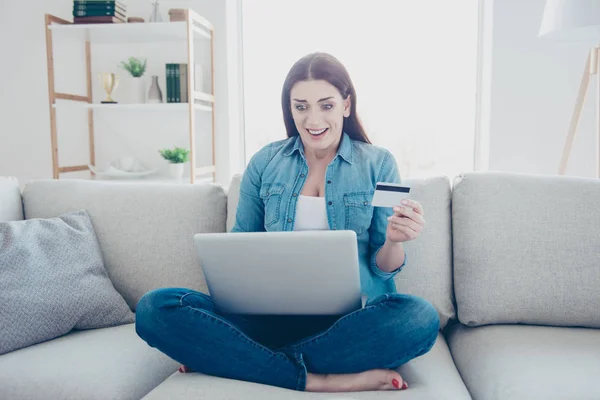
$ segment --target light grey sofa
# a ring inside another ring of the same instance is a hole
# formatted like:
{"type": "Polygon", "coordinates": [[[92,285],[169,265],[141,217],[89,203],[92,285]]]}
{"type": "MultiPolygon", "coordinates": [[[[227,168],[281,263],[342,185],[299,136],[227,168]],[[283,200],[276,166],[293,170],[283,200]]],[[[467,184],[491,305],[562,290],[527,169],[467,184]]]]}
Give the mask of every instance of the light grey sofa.
{"type": "MultiPolygon", "coordinates": [[[[201,375],[177,373],[178,364],[138,339],[132,325],[78,332],[0,356],[0,399],[238,399],[486,399],[600,399],[600,313],[600,181],[594,179],[490,173],[465,173],[452,181],[443,177],[407,180],[413,188],[412,197],[423,203],[427,228],[417,240],[406,244],[410,262],[396,280],[398,291],[423,296],[439,311],[442,329],[433,350],[399,368],[411,387],[404,392],[304,393],[201,375]]],[[[223,232],[233,227],[240,176],[236,176],[228,188],[212,185],[182,185],[71,180],[45,180],[28,182],[21,196],[16,186],[0,182],[0,220],[45,218],[84,208],[90,213],[102,250],[109,277],[132,309],[145,291],[164,286],[180,286],[207,291],[193,248],[192,235],[198,232],[223,232]]]]}

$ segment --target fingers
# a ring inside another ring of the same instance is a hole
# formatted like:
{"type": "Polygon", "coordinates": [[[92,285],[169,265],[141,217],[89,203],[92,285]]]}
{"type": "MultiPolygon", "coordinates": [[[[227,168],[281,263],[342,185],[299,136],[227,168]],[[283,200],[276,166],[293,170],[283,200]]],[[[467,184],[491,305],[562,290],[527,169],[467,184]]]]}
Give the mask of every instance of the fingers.
{"type": "Polygon", "coordinates": [[[406,227],[417,233],[419,233],[423,230],[423,226],[408,218],[407,217],[403,217],[391,216],[392,217],[388,217],[388,221],[391,223],[394,228],[401,227],[406,227]]]}
{"type": "Polygon", "coordinates": [[[418,224],[420,225],[424,225],[425,221],[422,215],[417,213],[416,210],[405,207],[399,206],[397,206],[393,208],[395,215],[393,216],[400,216],[400,217],[404,216],[409,218],[414,221],[418,224]]]}
{"type": "Polygon", "coordinates": [[[414,230],[407,226],[395,224],[392,224],[392,229],[393,229],[404,234],[408,239],[409,240],[413,240],[417,238],[419,234],[414,230]]]}
{"type": "Polygon", "coordinates": [[[422,216],[424,215],[423,209],[420,203],[414,200],[407,199],[403,199],[401,204],[408,208],[412,209],[418,214],[422,216]]]}

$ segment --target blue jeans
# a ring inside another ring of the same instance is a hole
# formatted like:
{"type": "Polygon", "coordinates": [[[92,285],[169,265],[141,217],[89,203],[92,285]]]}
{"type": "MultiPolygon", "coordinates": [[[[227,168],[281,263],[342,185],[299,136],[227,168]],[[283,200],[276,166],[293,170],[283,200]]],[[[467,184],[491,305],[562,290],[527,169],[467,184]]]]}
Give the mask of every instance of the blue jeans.
{"type": "Polygon", "coordinates": [[[223,314],[218,311],[210,297],[202,293],[182,288],[166,288],[150,291],[139,300],[136,312],[136,332],[148,344],[195,371],[210,375],[270,385],[297,390],[305,390],[307,373],[324,374],[355,373],[373,369],[393,369],[429,351],[436,341],[439,328],[439,317],[434,307],[422,298],[404,294],[384,294],[366,303],[363,308],[343,316],[267,316],[223,314]]]}

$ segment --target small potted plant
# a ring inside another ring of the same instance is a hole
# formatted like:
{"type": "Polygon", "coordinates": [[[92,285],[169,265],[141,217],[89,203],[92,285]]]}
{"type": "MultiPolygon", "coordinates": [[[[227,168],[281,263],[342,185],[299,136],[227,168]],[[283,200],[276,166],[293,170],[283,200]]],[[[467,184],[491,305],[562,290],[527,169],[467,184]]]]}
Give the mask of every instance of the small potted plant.
{"type": "Polygon", "coordinates": [[[120,65],[123,69],[129,72],[132,77],[132,92],[133,90],[132,101],[134,103],[145,103],[145,84],[143,78],[143,76],[146,70],[146,59],[139,59],[135,57],[129,57],[128,62],[122,61],[120,65]]]}
{"type": "Polygon", "coordinates": [[[189,150],[183,148],[177,147],[172,148],[174,149],[163,149],[158,151],[164,159],[169,162],[171,176],[181,181],[183,174],[184,165],[189,159],[189,150]]]}

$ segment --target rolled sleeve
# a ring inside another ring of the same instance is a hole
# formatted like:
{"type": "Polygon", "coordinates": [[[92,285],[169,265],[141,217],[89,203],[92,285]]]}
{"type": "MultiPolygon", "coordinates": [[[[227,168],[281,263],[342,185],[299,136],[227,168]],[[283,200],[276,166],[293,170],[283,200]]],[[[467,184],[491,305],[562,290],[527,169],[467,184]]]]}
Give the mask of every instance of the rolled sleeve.
{"type": "Polygon", "coordinates": [[[260,197],[260,190],[263,172],[270,156],[270,152],[271,146],[268,145],[255,154],[251,159],[241,179],[239,191],[239,198],[236,213],[235,223],[231,232],[258,232],[265,231],[264,222],[264,208],[263,203],[260,197]]]}
{"type": "MultiPolygon", "coordinates": [[[[380,269],[376,262],[376,258],[379,251],[384,244],[386,239],[386,233],[388,222],[387,218],[393,214],[393,209],[385,207],[375,207],[369,231],[370,239],[369,247],[371,252],[370,267],[374,274],[384,280],[388,280],[392,278],[399,272],[400,272],[406,263],[406,256],[403,264],[395,270],[391,272],[386,272],[380,269]]],[[[379,182],[402,183],[399,174],[397,164],[392,154],[388,151],[386,151],[377,178],[379,182]]]]}
{"type": "Polygon", "coordinates": [[[404,262],[398,268],[390,272],[387,272],[380,269],[376,261],[377,255],[381,247],[374,251],[371,257],[370,264],[371,269],[373,273],[384,280],[388,280],[393,278],[403,269],[406,264],[407,254],[406,256],[406,249],[405,252],[404,262]]]}

